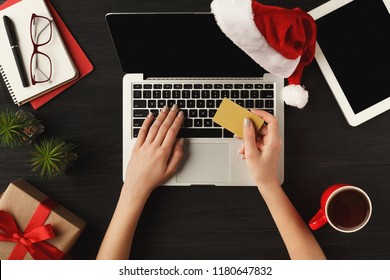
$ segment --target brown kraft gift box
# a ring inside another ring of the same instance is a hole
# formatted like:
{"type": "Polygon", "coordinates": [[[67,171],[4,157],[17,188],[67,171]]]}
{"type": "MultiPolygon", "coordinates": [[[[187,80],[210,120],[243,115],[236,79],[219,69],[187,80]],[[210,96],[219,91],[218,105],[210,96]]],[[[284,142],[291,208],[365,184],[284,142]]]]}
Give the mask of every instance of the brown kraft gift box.
{"type": "MultiPolygon", "coordinates": [[[[11,183],[4,192],[0,200],[0,209],[11,215],[14,219],[19,229],[23,231],[41,202],[45,200],[47,196],[24,180],[22,178],[11,183]]],[[[54,246],[66,254],[70,250],[77,240],[86,225],[86,222],[59,204],[57,203],[50,213],[45,223],[45,225],[51,224],[55,237],[44,241],[54,246]]],[[[14,242],[10,242],[0,241],[0,259],[7,259],[17,244],[14,242]]],[[[27,252],[24,258],[26,260],[30,260],[34,258],[27,252]]]]}

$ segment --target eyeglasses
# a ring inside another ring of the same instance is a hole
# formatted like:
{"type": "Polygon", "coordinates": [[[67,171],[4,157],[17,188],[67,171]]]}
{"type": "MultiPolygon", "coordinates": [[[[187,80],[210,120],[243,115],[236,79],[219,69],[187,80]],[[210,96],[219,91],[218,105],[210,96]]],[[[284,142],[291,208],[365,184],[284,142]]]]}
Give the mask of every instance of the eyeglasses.
{"type": "Polygon", "coordinates": [[[38,50],[38,48],[43,46],[47,44],[51,41],[52,37],[52,19],[34,14],[32,14],[30,24],[30,35],[32,43],[34,48],[31,56],[30,63],[30,75],[33,86],[38,83],[50,82],[52,74],[52,61],[48,55],[38,50]]]}

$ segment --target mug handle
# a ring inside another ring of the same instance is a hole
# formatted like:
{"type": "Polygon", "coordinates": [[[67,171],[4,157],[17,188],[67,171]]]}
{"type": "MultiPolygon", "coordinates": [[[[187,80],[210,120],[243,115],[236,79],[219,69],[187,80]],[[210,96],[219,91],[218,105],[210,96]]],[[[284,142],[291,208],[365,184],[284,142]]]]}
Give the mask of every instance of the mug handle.
{"type": "Polygon", "coordinates": [[[310,219],[309,225],[312,230],[316,230],[318,229],[327,223],[327,219],[325,214],[323,210],[321,208],[311,220],[310,219]]]}

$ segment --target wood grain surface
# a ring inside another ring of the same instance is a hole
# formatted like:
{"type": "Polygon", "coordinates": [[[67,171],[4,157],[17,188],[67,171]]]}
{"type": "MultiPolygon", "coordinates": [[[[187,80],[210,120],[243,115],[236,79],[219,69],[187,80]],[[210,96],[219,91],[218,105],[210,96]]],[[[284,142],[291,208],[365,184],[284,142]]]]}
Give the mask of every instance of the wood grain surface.
{"type": "MultiPolygon", "coordinates": [[[[26,104],[23,109],[33,112],[44,123],[46,136],[54,135],[77,144],[78,161],[67,171],[67,176],[46,180],[36,177],[30,170],[30,160],[31,147],[0,150],[0,192],[4,190],[10,182],[19,178],[24,178],[88,222],[86,229],[71,252],[75,259],[94,259],[113,212],[122,184],[122,91],[121,83],[123,75],[105,20],[105,14],[111,12],[158,11],[209,11],[210,0],[121,0],[66,0],[51,0],[53,4],[94,65],[94,71],[40,109],[34,111],[26,104]]],[[[318,210],[320,197],[325,188],[336,183],[347,183],[361,187],[370,195],[373,205],[372,218],[365,228],[353,234],[338,233],[329,226],[325,226],[314,233],[329,259],[390,259],[390,137],[389,113],[385,113],[355,128],[348,125],[315,61],[304,70],[302,82],[310,92],[309,104],[302,110],[290,107],[285,108],[285,179],[283,187],[307,223],[318,210]]],[[[288,259],[288,255],[280,236],[263,200],[255,188],[199,187],[160,187],[153,192],[139,221],[130,258],[139,259],[288,259]]],[[[262,3],[290,8],[299,7],[307,11],[325,2],[321,0],[292,1],[288,0],[268,1],[262,3]]],[[[0,90],[0,106],[12,105],[3,86],[0,90]]]]}

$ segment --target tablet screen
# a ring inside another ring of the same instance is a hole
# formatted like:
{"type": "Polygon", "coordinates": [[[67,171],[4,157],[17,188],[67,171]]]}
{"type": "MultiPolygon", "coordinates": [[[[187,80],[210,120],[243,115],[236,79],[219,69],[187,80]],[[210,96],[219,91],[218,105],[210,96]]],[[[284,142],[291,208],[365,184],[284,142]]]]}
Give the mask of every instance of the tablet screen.
{"type": "Polygon", "coordinates": [[[388,86],[390,77],[390,47],[389,38],[390,16],[388,11],[382,0],[355,0],[336,10],[316,20],[318,30],[317,35],[317,41],[322,50],[349,102],[355,114],[356,114],[389,97],[390,91],[388,86]]]}

